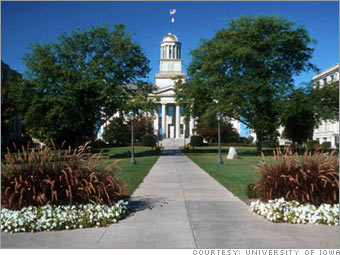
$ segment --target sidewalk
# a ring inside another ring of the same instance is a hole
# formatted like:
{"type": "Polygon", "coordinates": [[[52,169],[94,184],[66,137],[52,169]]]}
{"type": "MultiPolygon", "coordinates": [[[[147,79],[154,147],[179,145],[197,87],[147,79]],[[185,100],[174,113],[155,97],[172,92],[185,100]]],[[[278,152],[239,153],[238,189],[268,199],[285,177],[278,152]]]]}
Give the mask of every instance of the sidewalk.
{"type": "Polygon", "coordinates": [[[335,226],[314,225],[310,224],[306,225],[277,224],[271,223],[259,216],[252,214],[248,206],[238,199],[190,160],[174,148],[167,148],[151,170],[149,174],[133,195],[131,204],[135,212],[126,219],[118,223],[105,228],[84,229],[65,231],[34,233],[1,234],[2,248],[134,248],[291,248],[340,248],[339,227],[335,226]]]}

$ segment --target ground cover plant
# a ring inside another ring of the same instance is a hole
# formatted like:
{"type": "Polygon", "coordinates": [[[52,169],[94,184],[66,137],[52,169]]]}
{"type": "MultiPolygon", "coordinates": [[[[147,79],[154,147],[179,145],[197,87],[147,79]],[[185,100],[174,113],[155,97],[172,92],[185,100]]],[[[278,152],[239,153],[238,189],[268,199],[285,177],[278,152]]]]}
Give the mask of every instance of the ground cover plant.
{"type": "MultiPolygon", "coordinates": [[[[125,217],[128,211],[127,202],[122,200],[110,204],[106,203],[103,204],[76,203],[73,198],[73,205],[59,205],[28,205],[19,209],[14,210],[6,208],[2,208],[1,213],[1,231],[10,233],[21,232],[51,231],[68,229],[92,227],[102,227],[116,222],[125,217]]],[[[96,169],[104,169],[109,166],[114,166],[113,170],[117,172],[121,182],[125,184],[120,197],[125,199],[129,197],[140,184],[160,155],[160,151],[150,151],[148,147],[135,146],[135,156],[137,160],[137,165],[130,165],[130,154],[128,153],[131,147],[114,147],[95,150],[100,157],[96,163],[96,169]]],[[[51,156],[49,161],[45,161],[45,167],[50,162],[49,166],[57,163],[58,157],[62,156],[66,153],[72,158],[74,153],[70,156],[67,150],[51,150],[47,149],[47,155],[51,156]]],[[[80,148],[83,152],[83,160],[84,166],[89,167],[88,160],[96,156],[86,153],[86,148],[80,148]]],[[[24,157],[20,151],[16,153],[12,153],[10,158],[15,161],[19,156],[24,157]]],[[[2,171],[9,173],[10,169],[5,166],[2,171]]],[[[29,164],[23,165],[21,162],[21,167],[28,167],[29,164]]],[[[6,158],[2,163],[6,165],[6,158]]],[[[46,149],[39,151],[44,153],[46,149]]]]}
{"type": "Polygon", "coordinates": [[[256,167],[259,174],[259,179],[254,187],[257,191],[263,201],[271,200],[283,197],[289,201],[295,200],[302,204],[309,203],[316,205],[325,203],[333,205],[339,203],[339,158],[334,153],[323,153],[319,151],[309,152],[305,152],[303,156],[299,156],[297,153],[293,154],[290,148],[286,148],[284,153],[277,149],[274,153],[274,157],[271,159],[264,157],[260,164],[256,167]]]}
{"type": "Polygon", "coordinates": [[[120,170],[115,161],[105,166],[97,163],[104,158],[99,154],[94,154],[90,156],[86,153],[88,143],[72,151],[70,148],[63,153],[53,151],[48,147],[35,149],[27,147],[23,147],[15,154],[8,152],[5,156],[5,163],[2,163],[1,194],[2,207],[6,207],[10,209],[19,209],[26,206],[35,205],[85,204],[89,203],[98,204],[110,204],[120,198],[124,190],[124,186],[117,173],[120,170]]]}
{"type": "Polygon", "coordinates": [[[312,205],[308,203],[306,204],[301,204],[296,201],[287,201],[283,198],[279,198],[281,199],[270,200],[267,202],[263,202],[258,200],[251,202],[250,207],[252,211],[256,214],[262,215],[267,219],[272,222],[286,222],[295,224],[298,223],[326,224],[329,225],[339,225],[339,204],[329,205],[331,204],[322,204],[319,206],[312,205]]]}
{"type": "Polygon", "coordinates": [[[49,206],[51,205],[23,207],[19,210],[2,209],[1,214],[1,231],[10,233],[23,232],[28,232],[47,231],[94,227],[103,227],[116,222],[126,216],[128,203],[121,200],[110,205],[95,205],[91,204],[69,205],[49,206]]]}

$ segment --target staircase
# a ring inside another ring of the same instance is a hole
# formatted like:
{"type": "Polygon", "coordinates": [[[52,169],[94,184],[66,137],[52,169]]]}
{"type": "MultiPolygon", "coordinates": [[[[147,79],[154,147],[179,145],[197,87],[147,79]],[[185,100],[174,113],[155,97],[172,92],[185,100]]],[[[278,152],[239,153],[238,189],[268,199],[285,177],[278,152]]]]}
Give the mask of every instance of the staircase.
{"type": "MultiPolygon", "coordinates": [[[[182,147],[184,146],[184,142],[184,138],[166,138],[162,140],[160,140],[157,142],[161,145],[165,148],[168,147],[182,147]]],[[[186,138],[185,140],[186,140],[185,144],[189,143],[189,138],[186,138]]]]}

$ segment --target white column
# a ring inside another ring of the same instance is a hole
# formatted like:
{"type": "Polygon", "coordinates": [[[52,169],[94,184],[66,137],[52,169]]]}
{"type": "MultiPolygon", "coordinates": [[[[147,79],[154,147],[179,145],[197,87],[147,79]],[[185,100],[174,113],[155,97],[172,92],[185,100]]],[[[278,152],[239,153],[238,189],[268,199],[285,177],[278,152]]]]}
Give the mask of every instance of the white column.
{"type": "Polygon", "coordinates": [[[194,118],[192,117],[190,117],[189,130],[190,136],[194,135],[193,134],[194,124],[194,118]]]}
{"type": "Polygon", "coordinates": [[[156,113],[156,117],[154,121],[154,131],[155,135],[158,135],[159,131],[158,128],[159,130],[159,115],[157,110],[156,113]]]}
{"type": "Polygon", "coordinates": [[[174,58],[177,59],[178,58],[177,55],[177,46],[175,44],[174,49],[174,54],[175,52],[174,56],[175,54],[174,58]]]}
{"type": "Polygon", "coordinates": [[[166,135],[166,104],[162,104],[162,135],[165,139],[166,135]]]}
{"type": "Polygon", "coordinates": [[[180,106],[176,105],[176,138],[179,138],[180,136],[180,106]]]}

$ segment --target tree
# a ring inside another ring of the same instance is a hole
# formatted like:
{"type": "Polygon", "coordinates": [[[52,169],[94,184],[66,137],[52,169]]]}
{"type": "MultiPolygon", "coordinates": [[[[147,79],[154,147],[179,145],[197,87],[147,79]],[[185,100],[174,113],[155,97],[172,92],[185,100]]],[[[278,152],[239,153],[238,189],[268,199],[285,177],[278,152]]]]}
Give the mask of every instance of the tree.
{"type": "Polygon", "coordinates": [[[287,99],[282,103],[283,107],[281,123],[284,127],[284,136],[300,146],[309,139],[312,139],[314,130],[322,120],[338,120],[339,116],[339,83],[335,82],[320,88],[317,86],[313,88],[313,83],[304,83],[305,87],[303,87],[293,90],[287,99]]]}
{"type": "Polygon", "coordinates": [[[103,134],[102,136],[104,141],[110,144],[115,145],[119,145],[121,146],[129,144],[131,140],[131,135],[127,128],[127,124],[124,118],[122,117],[115,117],[117,118],[112,118],[109,122],[107,126],[104,127],[103,134]]]}
{"type": "MultiPolygon", "coordinates": [[[[138,141],[140,141],[142,137],[143,136],[147,134],[152,134],[153,132],[153,123],[151,117],[148,117],[141,114],[136,115],[133,125],[134,123],[134,138],[138,141]]],[[[129,123],[127,127],[128,132],[131,133],[131,123],[129,123]]]]}
{"type": "MultiPolygon", "coordinates": [[[[202,119],[200,119],[197,124],[196,128],[197,134],[201,136],[209,143],[217,143],[218,137],[218,133],[217,124],[216,120],[214,124],[208,124],[202,119]]],[[[223,143],[227,143],[238,142],[239,138],[237,132],[233,127],[231,123],[227,122],[222,122],[221,129],[221,142],[223,143]]]]}
{"type": "Polygon", "coordinates": [[[151,86],[143,82],[150,70],[149,62],[140,46],[132,40],[131,35],[125,31],[125,26],[120,24],[113,27],[109,25],[93,27],[88,30],[81,30],[73,31],[70,35],[62,34],[56,42],[52,42],[41,45],[35,43],[30,46],[31,52],[25,55],[24,59],[27,71],[26,76],[26,81],[17,84],[16,89],[26,100],[17,99],[24,114],[24,123],[33,136],[41,140],[53,139],[58,143],[65,140],[70,144],[79,144],[94,137],[101,125],[111,118],[117,111],[127,111],[128,101],[143,90],[152,90],[151,86]],[[129,88],[131,83],[137,86],[133,89],[129,88]]]}
{"type": "Polygon", "coordinates": [[[326,120],[334,120],[339,121],[339,82],[333,82],[328,84],[321,87],[319,86],[314,86],[316,87],[311,90],[311,95],[315,111],[317,114],[319,119],[326,120]]]}
{"type": "Polygon", "coordinates": [[[212,115],[219,111],[225,116],[237,119],[255,132],[257,137],[257,151],[261,152],[263,138],[271,135],[275,132],[279,125],[281,106],[281,99],[286,96],[293,87],[293,77],[304,71],[317,68],[310,61],[314,49],[308,46],[313,42],[304,28],[288,21],[284,18],[272,16],[246,17],[242,17],[230,20],[226,27],[216,33],[214,38],[202,41],[201,45],[191,52],[192,60],[188,68],[188,79],[185,85],[181,82],[176,83],[176,98],[180,103],[185,104],[191,108],[188,112],[193,116],[212,115]]]}
{"type": "MultiPolygon", "coordinates": [[[[125,145],[131,143],[131,123],[128,117],[124,118],[122,114],[120,117],[113,118],[109,121],[108,125],[104,127],[103,134],[103,140],[109,144],[120,145],[125,145]]],[[[147,134],[153,134],[153,124],[150,117],[145,116],[141,114],[137,114],[135,118],[133,123],[134,129],[134,140],[140,141],[143,136],[147,134]]]]}
{"type": "Polygon", "coordinates": [[[313,135],[313,131],[318,122],[317,117],[315,113],[314,107],[314,103],[311,92],[303,88],[299,88],[292,92],[288,99],[283,103],[282,125],[284,126],[284,131],[283,133],[284,137],[290,139],[294,143],[300,146],[309,139],[311,139],[313,135]]]}

